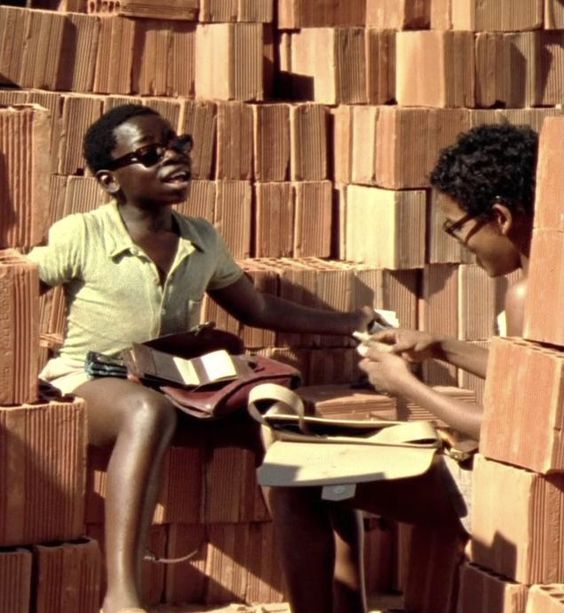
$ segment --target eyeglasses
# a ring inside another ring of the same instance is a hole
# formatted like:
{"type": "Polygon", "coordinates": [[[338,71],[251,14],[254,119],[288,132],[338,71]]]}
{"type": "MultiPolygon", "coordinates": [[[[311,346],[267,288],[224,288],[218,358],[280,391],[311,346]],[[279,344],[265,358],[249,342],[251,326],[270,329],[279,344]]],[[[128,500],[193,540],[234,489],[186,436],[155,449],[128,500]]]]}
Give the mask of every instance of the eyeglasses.
{"type": "Polygon", "coordinates": [[[191,152],[193,145],[193,137],[189,134],[184,134],[173,137],[166,145],[159,143],[151,143],[123,156],[115,159],[106,165],[106,170],[116,170],[131,164],[140,163],[145,167],[149,168],[161,162],[164,157],[167,150],[172,150],[187,156],[191,152]]]}
{"type": "Polygon", "coordinates": [[[447,219],[443,223],[442,228],[444,232],[456,239],[461,240],[460,231],[469,220],[475,219],[476,216],[472,214],[467,214],[460,219],[453,222],[447,219]]]}

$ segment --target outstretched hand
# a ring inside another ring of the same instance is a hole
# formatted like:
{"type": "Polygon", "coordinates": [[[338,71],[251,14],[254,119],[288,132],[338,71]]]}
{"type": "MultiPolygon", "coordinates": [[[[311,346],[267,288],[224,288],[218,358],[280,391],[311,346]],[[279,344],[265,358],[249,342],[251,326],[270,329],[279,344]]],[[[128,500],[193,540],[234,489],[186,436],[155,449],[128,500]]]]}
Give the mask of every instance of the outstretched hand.
{"type": "Polygon", "coordinates": [[[368,376],[370,383],[374,386],[377,391],[394,395],[401,395],[405,386],[413,376],[406,362],[402,357],[393,353],[388,353],[380,351],[374,348],[369,348],[360,362],[359,366],[368,376]]]}
{"type": "Polygon", "coordinates": [[[367,331],[369,324],[373,321],[375,317],[375,313],[373,308],[367,305],[365,305],[358,309],[355,313],[358,322],[355,328],[355,330],[363,332],[367,331]]]}
{"type": "Polygon", "coordinates": [[[420,362],[437,356],[439,345],[439,340],[428,333],[415,330],[396,328],[392,328],[373,334],[370,340],[390,346],[390,352],[397,355],[410,362],[420,362]]]}

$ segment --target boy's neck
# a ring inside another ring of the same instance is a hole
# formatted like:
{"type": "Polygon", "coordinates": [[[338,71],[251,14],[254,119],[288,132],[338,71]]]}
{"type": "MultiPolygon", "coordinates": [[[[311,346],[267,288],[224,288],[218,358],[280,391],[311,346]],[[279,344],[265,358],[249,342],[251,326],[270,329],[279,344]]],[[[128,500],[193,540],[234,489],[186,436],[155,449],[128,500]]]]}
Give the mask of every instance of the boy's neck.
{"type": "Polygon", "coordinates": [[[126,203],[123,203],[119,205],[119,211],[123,221],[129,231],[144,232],[173,231],[175,227],[174,219],[170,205],[162,205],[156,208],[147,209],[126,203]]]}

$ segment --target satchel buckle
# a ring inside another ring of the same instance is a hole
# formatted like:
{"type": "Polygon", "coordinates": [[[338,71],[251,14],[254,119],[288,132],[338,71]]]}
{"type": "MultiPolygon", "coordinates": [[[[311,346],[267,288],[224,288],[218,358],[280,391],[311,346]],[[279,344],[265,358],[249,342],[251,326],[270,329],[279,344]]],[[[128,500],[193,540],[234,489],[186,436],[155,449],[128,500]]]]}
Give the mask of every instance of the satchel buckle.
{"type": "Polygon", "coordinates": [[[202,323],[195,326],[188,331],[192,333],[196,336],[205,330],[211,329],[215,328],[215,324],[216,325],[214,321],[209,321],[202,323]]]}

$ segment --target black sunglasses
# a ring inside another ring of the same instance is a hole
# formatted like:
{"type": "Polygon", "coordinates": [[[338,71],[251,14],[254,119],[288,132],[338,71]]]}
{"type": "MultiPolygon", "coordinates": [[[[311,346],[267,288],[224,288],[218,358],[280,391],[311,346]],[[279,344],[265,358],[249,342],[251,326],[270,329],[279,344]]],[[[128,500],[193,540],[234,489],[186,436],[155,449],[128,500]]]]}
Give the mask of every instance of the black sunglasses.
{"type": "Polygon", "coordinates": [[[184,155],[188,155],[191,151],[193,146],[193,138],[189,133],[173,137],[166,145],[159,143],[152,143],[142,147],[130,153],[113,160],[106,165],[106,170],[115,170],[132,164],[139,163],[148,168],[158,164],[164,157],[167,149],[172,150],[184,155]]]}

